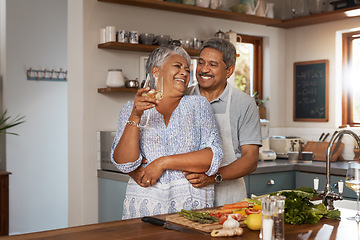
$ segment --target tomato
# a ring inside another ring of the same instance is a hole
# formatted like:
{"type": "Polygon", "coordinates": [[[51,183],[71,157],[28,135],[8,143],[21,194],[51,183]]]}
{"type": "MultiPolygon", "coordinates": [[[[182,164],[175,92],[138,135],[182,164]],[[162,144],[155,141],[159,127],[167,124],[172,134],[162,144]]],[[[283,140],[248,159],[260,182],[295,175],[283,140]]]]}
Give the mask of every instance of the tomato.
{"type": "Polygon", "coordinates": [[[240,220],[241,222],[242,216],[240,213],[234,213],[229,215],[231,216],[231,217],[239,222],[240,220]]]}
{"type": "Polygon", "coordinates": [[[261,210],[259,210],[248,208],[250,209],[246,209],[245,212],[247,215],[253,214],[257,214],[261,213],[261,210]]]}
{"type": "Polygon", "coordinates": [[[229,214],[223,214],[219,219],[219,223],[222,224],[227,220],[229,214]]]}

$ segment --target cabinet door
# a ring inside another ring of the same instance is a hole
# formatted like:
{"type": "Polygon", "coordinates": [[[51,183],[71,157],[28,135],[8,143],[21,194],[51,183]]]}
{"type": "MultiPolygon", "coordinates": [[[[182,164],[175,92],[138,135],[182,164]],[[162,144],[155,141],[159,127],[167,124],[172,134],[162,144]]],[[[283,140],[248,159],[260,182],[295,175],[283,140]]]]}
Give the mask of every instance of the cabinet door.
{"type": "Polygon", "coordinates": [[[251,175],[249,176],[250,194],[261,195],[281,190],[284,190],[293,189],[295,185],[295,175],[293,171],[289,171],[291,172],[279,172],[273,173],[257,174],[251,175]]]}
{"type": "Polygon", "coordinates": [[[99,194],[98,192],[99,208],[99,223],[104,222],[113,221],[122,219],[123,207],[123,202],[125,198],[127,182],[112,180],[104,178],[98,178],[98,188],[99,194]]]}
{"type": "MultiPolygon", "coordinates": [[[[297,172],[296,175],[296,188],[303,187],[301,186],[310,187],[314,188],[314,180],[317,176],[319,179],[319,191],[323,191],[325,189],[326,181],[326,175],[324,174],[318,174],[301,172],[297,172]]],[[[344,186],[344,191],[343,195],[345,198],[349,198],[356,199],[356,195],[355,192],[344,186]]],[[[339,176],[331,176],[330,181],[331,186],[340,181],[340,180],[345,181],[345,177],[339,176]]],[[[333,191],[338,192],[336,191],[338,190],[333,188],[333,191]]]]}

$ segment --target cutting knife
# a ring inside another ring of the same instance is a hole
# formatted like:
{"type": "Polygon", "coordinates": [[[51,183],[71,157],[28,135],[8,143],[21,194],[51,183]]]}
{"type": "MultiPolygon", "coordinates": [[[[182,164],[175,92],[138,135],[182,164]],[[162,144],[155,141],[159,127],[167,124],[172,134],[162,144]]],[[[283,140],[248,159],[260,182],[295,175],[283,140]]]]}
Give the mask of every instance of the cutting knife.
{"type": "Polygon", "coordinates": [[[158,218],[152,217],[143,217],[140,219],[144,222],[152,224],[159,226],[162,226],[163,228],[177,231],[190,233],[205,234],[207,234],[199,230],[191,229],[180,225],[174,224],[158,218]]]}
{"type": "Polygon", "coordinates": [[[341,144],[341,142],[343,135],[341,135],[338,140],[335,146],[335,147],[332,152],[332,158],[333,156],[337,151],[339,148],[341,144]]]}
{"type": "Polygon", "coordinates": [[[316,143],[315,147],[319,144],[322,138],[325,134],[326,133],[322,133],[320,137],[319,138],[318,142],[316,143]]]}
{"type": "Polygon", "coordinates": [[[320,142],[324,142],[330,134],[331,133],[327,133],[324,137],[322,141],[320,142]]]}

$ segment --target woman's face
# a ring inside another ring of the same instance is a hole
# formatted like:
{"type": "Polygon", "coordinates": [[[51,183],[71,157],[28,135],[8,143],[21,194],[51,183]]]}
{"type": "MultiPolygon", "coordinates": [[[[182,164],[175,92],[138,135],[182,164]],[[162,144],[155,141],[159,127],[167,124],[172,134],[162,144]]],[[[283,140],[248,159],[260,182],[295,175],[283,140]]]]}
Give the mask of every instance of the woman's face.
{"type": "Polygon", "coordinates": [[[176,54],[172,54],[172,55],[168,57],[161,67],[155,74],[155,76],[158,75],[157,77],[163,77],[164,95],[168,95],[172,96],[183,95],[187,88],[189,82],[190,76],[190,68],[185,58],[181,56],[176,54]]]}

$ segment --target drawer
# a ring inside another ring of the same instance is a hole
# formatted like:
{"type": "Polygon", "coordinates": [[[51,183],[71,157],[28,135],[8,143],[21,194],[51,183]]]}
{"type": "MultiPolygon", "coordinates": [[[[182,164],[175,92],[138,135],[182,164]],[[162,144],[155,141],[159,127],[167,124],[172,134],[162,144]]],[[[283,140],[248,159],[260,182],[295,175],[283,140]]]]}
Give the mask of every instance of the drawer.
{"type": "Polygon", "coordinates": [[[289,172],[278,172],[272,173],[258,174],[250,175],[249,178],[249,190],[250,194],[261,195],[277,191],[282,190],[294,189],[295,185],[295,174],[294,170],[289,172]]]}

